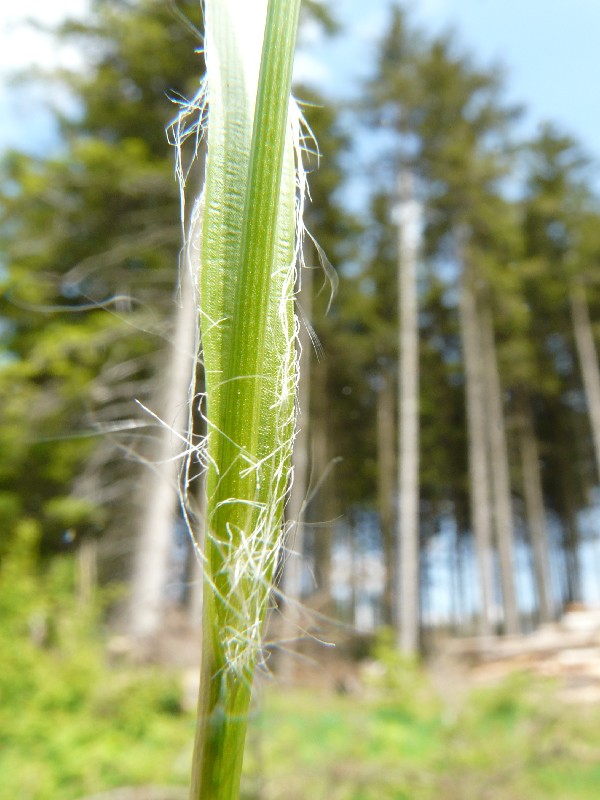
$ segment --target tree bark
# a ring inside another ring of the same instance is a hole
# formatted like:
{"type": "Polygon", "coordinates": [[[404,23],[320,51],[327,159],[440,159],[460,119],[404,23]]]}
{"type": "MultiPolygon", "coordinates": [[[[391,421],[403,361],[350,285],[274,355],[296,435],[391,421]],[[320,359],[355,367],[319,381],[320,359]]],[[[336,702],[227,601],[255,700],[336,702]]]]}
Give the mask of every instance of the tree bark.
{"type": "Polygon", "coordinates": [[[494,600],[493,528],[492,515],[491,480],[487,448],[486,404],[480,334],[473,283],[469,268],[463,256],[461,293],[460,298],[460,326],[464,364],[469,456],[469,478],[471,513],[471,523],[474,539],[479,578],[480,598],[479,621],[479,633],[483,636],[490,636],[494,630],[493,610],[494,600]]]}
{"type": "Polygon", "coordinates": [[[311,505],[311,518],[315,515],[319,523],[313,530],[314,573],[318,598],[319,611],[327,616],[332,610],[331,580],[333,535],[331,521],[334,515],[333,508],[332,485],[325,486],[331,466],[327,422],[329,414],[326,389],[327,379],[326,367],[324,363],[316,364],[313,372],[314,388],[314,413],[312,417],[311,455],[316,483],[315,499],[311,505]]]}
{"type": "Polygon", "coordinates": [[[575,340],[592,432],[596,462],[598,479],[600,479],[600,374],[598,360],[584,287],[578,284],[571,286],[570,296],[571,311],[575,340]]]}
{"type": "Polygon", "coordinates": [[[415,655],[419,648],[419,579],[420,575],[419,540],[419,393],[417,263],[420,233],[419,207],[414,197],[413,175],[405,169],[399,173],[398,242],[399,363],[398,383],[399,389],[399,466],[398,473],[399,579],[397,624],[399,622],[398,643],[401,651],[407,655],[415,655]]]}
{"type": "Polygon", "coordinates": [[[572,492],[567,480],[563,478],[562,485],[564,511],[562,515],[563,538],[565,557],[567,593],[566,599],[567,603],[576,603],[582,601],[581,570],[579,548],[581,539],[577,517],[577,509],[572,492]]]}
{"type": "Polygon", "coordinates": [[[522,395],[519,399],[519,433],[523,488],[528,526],[532,546],[539,619],[541,623],[550,623],[554,618],[554,606],[552,595],[549,554],[549,544],[543,495],[538,448],[533,423],[531,408],[528,398],[522,395]]]}
{"type": "Polygon", "coordinates": [[[188,620],[192,628],[201,630],[204,588],[204,568],[201,555],[204,547],[205,508],[206,504],[205,472],[199,469],[193,477],[194,483],[194,494],[197,499],[197,508],[193,508],[187,525],[193,525],[193,530],[189,531],[186,572],[186,580],[187,584],[185,602],[188,620]]]}
{"type": "Polygon", "coordinates": [[[189,563],[188,562],[187,577],[188,585],[186,595],[186,607],[188,619],[190,626],[195,629],[200,630],[202,621],[203,597],[203,588],[204,572],[203,565],[196,550],[196,544],[191,541],[189,543],[188,555],[189,563]]]}
{"type": "Polygon", "coordinates": [[[481,313],[481,331],[483,346],[483,358],[488,419],[489,452],[495,528],[499,558],[504,614],[504,633],[511,635],[519,633],[520,627],[515,578],[514,531],[507,443],[503,410],[502,393],[491,312],[486,307],[481,313]]]}
{"type": "Polygon", "coordinates": [[[379,515],[383,549],[385,582],[383,587],[382,612],[384,624],[389,625],[393,624],[394,570],[394,544],[393,540],[395,471],[395,455],[394,444],[395,436],[394,413],[394,400],[390,377],[385,371],[379,375],[380,382],[377,397],[377,490],[379,515]]]}
{"type": "Polygon", "coordinates": [[[141,509],[140,530],[136,546],[130,598],[128,626],[130,634],[138,638],[152,635],[159,627],[162,619],[178,503],[178,475],[188,429],[188,403],[195,362],[195,290],[188,264],[181,269],[180,301],[176,308],[174,332],[163,379],[164,394],[159,409],[159,415],[164,424],[160,426],[156,451],[146,472],[141,497],[141,509]]]}

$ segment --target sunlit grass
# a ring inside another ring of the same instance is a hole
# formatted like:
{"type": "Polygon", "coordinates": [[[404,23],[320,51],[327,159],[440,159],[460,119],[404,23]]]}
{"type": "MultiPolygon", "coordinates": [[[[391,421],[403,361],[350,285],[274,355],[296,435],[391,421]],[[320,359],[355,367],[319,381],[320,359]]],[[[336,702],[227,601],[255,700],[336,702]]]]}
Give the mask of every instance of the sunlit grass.
{"type": "Polygon", "coordinates": [[[262,771],[261,800],[272,800],[285,794],[286,800],[373,800],[406,798],[412,800],[457,800],[487,798],[494,800],[512,800],[517,797],[529,800],[591,800],[597,796],[599,767],[593,755],[600,742],[600,709],[566,708],[550,700],[552,684],[539,685],[538,681],[527,677],[519,690],[513,680],[469,695],[458,716],[449,720],[442,705],[435,715],[407,713],[402,698],[383,695],[366,699],[305,690],[266,693],[262,710],[251,730],[247,766],[248,786],[256,785],[262,771]],[[511,712],[506,714],[506,699],[514,694],[511,712]],[[540,688],[546,695],[546,702],[539,706],[540,688]]]}
{"type": "MultiPolygon", "coordinates": [[[[379,662],[377,683],[364,676],[353,694],[339,694],[320,687],[279,688],[273,678],[261,686],[251,712],[241,795],[244,800],[434,800],[481,800],[594,800],[599,795],[600,707],[561,705],[556,698],[555,684],[524,675],[488,687],[464,692],[464,699],[449,712],[424,673],[412,671],[399,683],[394,673],[400,666],[391,659],[379,662]],[[416,693],[425,701],[418,706],[412,701],[416,693]]],[[[0,635],[0,800],[79,800],[121,787],[160,785],[180,788],[185,795],[192,752],[193,715],[181,708],[181,675],[158,667],[135,668],[126,662],[108,664],[95,613],[82,614],[74,594],[70,561],[57,562],[50,576],[0,574],[2,624],[0,635]],[[54,612],[55,627],[50,642],[41,646],[31,641],[28,625],[33,613],[54,612]]]]}

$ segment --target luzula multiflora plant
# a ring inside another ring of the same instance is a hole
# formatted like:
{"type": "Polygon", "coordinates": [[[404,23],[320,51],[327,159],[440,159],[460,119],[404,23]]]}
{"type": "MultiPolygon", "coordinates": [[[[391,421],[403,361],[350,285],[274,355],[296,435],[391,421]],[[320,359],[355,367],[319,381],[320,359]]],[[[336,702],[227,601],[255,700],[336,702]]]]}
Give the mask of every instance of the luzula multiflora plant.
{"type": "Polygon", "coordinates": [[[282,515],[290,474],[296,382],[294,291],[302,235],[303,175],[300,163],[300,113],[289,95],[300,0],[204,0],[206,74],[200,95],[183,111],[176,125],[179,141],[197,132],[197,123],[207,130],[206,176],[202,198],[195,205],[188,244],[189,262],[199,261],[199,311],[205,386],[207,437],[203,454],[206,466],[205,542],[203,556],[205,579],[201,679],[191,792],[191,800],[227,800],[238,797],[248,709],[254,672],[261,657],[261,635],[283,533],[282,515]],[[195,113],[202,122],[191,122],[195,113]]]}

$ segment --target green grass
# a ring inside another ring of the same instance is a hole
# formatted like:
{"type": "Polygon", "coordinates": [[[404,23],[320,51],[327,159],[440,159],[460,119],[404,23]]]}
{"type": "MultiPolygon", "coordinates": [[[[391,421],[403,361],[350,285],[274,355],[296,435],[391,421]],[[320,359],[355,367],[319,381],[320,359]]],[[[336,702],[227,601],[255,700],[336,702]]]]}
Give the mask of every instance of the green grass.
{"type": "Polygon", "coordinates": [[[71,800],[109,788],[130,784],[188,782],[194,721],[180,710],[180,676],[155,668],[109,667],[105,655],[105,644],[99,624],[101,607],[82,608],[74,596],[74,571],[71,559],[56,559],[45,574],[38,574],[29,558],[27,536],[21,549],[1,562],[0,581],[0,798],[26,800],[71,800]],[[36,643],[29,633],[35,620],[47,631],[36,643]]]}
{"type": "Polygon", "coordinates": [[[287,800],[375,800],[408,798],[415,800],[486,798],[493,800],[573,800],[597,798],[600,785],[600,767],[593,753],[600,753],[600,710],[567,709],[539,702],[551,687],[537,685],[527,678],[515,689],[515,681],[473,694],[458,717],[448,724],[443,713],[423,716],[407,714],[398,698],[382,696],[371,700],[301,691],[288,692],[270,691],[265,695],[263,710],[253,726],[246,761],[246,777],[250,786],[262,783],[261,800],[285,796],[287,800]],[[506,700],[512,696],[516,697],[509,710],[506,700]]]}
{"type": "MultiPolygon", "coordinates": [[[[341,695],[322,690],[279,688],[275,679],[262,683],[250,720],[241,795],[246,800],[492,800],[596,800],[600,787],[600,707],[563,707],[557,702],[553,684],[518,675],[497,686],[472,691],[452,715],[438,698],[423,673],[384,649],[378,653],[382,667],[360,695],[341,695]]],[[[142,785],[187,786],[192,755],[193,715],[180,709],[181,676],[158,668],[140,668],[107,662],[97,610],[83,612],[73,596],[73,564],[67,559],[57,560],[46,574],[38,575],[22,553],[19,558],[2,562],[0,582],[0,800],[75,800],[116,787],[142,785]],[[52,620],[44,646],[34,644],[29,636],[30,622],[38,615],[52,620]]]]}
{"type": "MultiPolygon", "coordinates": [[[[526,702],[509,715],[487,710],[487,702],[506,687],[490,690],[484,700],[476,695],[452,724],[445,723],[443,714],[428,718],[410,717],[384,698],[367,699],[299,689],[283,691],[271,685],[262,695],[260,709],[251,716],[241,795],[246,800],[396,800],[438,800],[481,800],[596,800],[600,783],[600,711],[540,708],[541,722],[526,702]]],[[[39,669],[28,703],[13,703],[7,694],[1,719],[0,768],[0,800],[72,800],[115,787],[134,785],[187,785],[190,765],[193,717],[179,710],[175,677],[152,670],[108,669],[100,664],[83,670],[83,678],[89,682],[87,695],[76,685],[62,686],[62,668],[47,653],[41,660],[51,669],[49,682],[39,669]]]]}

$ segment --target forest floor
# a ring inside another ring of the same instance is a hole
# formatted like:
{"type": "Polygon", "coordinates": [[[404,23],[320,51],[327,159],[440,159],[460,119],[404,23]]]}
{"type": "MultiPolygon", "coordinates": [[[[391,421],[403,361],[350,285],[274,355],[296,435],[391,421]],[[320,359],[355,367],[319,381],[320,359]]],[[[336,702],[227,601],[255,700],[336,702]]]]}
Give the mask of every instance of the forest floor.
{"type": "Polygon", "coordinates": [[[443,669],[449,668],[453,662],[464,667],[471,683],[477,685],[496,683],[517,672],[525,672],[543,679],[552,679],[556,680],[560,701],[567,703],[600,703],[600,609],[579,606],[569,609],[558,622],[546,625],[527,635],[489,639],[454,639],[443,644],[436,658],[432,659],[431,666],[434,673],[440,673],[440,661],[443,669]]]}
{"type": "MultiPolygon", "coordinates": [[[[555,681],[558,698],[565,703],[600,703],[600,609],[573,607],[556,623],[545,625],[528,634],[508,637],[472,637],[430,636],[424,667],[441,698],[454,698],[480,686],[499,684],[519,672],[555,681]]],[[[320,632],[305,637],[291,649],[272,646],[263,683],[311,688],[359,696],[365,692],[365,676],[377,671],[377,660],[372,654],[378,647],[377,638],[370,634],[357,634],[340,626],[331,626],[330,635],[322,638],[320,632]]],[[[136,653],[141,661],[179,669],[183,673],[183,704],[193,711],[197,691],[199,651],[197,631],[190,627],[183,615],[173,612],[162,634],[136,653]]],[[[128,642],[117,637],[109,645],[109,651],[130,653],[128,642]]],[[[274,639],[278,639],[276,625],[274,639]]]]}
{"type": "MultiPolygon", "coordinates": [[[[337,627],[330,638],[320,629],[301,643],[301,653],[290,659],[281,647],[273,647],[268,672],[260,674],[248,733],[242,800],[540,800],[596,800],[600,795],[600,631],[588,612],[563,619],[561,624],[529,636],[492,641],[444,639],[435,644],[426,668],[398,656],[388,631],[376,637],[357,637],[337,627]],[[317,643],[315,638],[336,639],[336,648],[317,643]]],[[[143,651],[135,651],[125,637],[106,636],[96,614],[83,614],[62,570],[43,583],[15,574],[7,591],[0,594],[3,609],[0,642],[0,800],[177,800],[187,797],[197,685],[198,635],[176,614],[162,634],[143,651]],[[53,616],[44,615],[42,601],[53,616]]]]}

